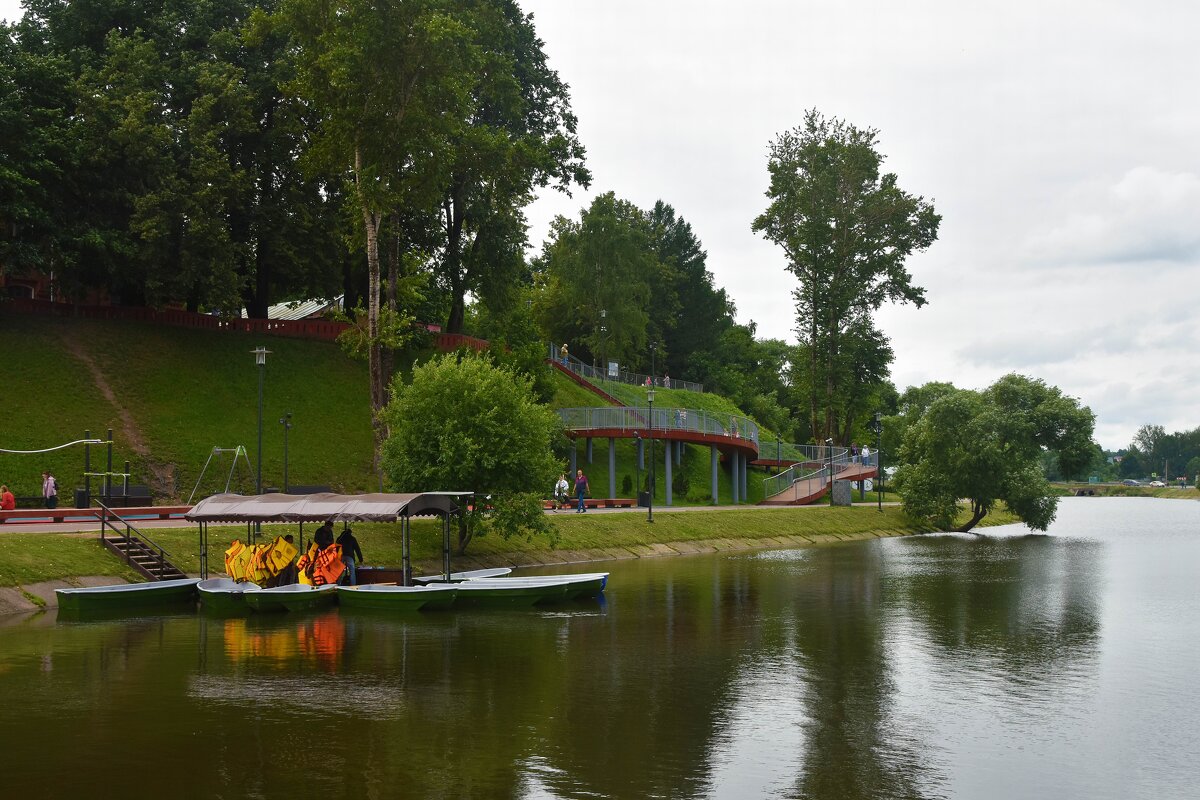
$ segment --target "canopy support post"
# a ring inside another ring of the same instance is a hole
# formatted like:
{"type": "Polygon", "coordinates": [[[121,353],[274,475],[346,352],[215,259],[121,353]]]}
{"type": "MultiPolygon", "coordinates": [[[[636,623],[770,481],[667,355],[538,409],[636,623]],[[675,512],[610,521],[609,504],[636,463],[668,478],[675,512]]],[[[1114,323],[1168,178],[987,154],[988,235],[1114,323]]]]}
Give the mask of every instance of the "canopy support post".
{"type": "Polygon", "coordinates": [[[446,582],[450,581],[451,568],[450,553],[450,514],[446,513],[443,517],[443,568],[444,578],[446,582]]]}
{"type": "Polygon", "coordinates": [[[406,512],[401,518],[402,548],[402,577],[401,584],[404,586],[411,586],[410,543],[410,517],[406,512]]]}
{"type": "Polygon", "coordinates": [[[208,554],[207,541],[208,537],[207,522],[201,521],[199,529],[200,538],[199,545],[200,567],[201,579],[208,579],[208,554]]]}

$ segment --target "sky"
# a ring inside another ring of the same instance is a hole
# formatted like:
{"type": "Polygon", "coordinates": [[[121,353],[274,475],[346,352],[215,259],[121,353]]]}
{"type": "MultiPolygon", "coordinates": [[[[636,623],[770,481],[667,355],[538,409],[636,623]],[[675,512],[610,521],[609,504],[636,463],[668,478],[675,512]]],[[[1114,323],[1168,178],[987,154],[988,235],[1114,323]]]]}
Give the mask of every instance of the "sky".
{"type": "MultiPolygon", "coordinates": [[[[662,198],[688,221],[708,253],[708,268],[737,305],[739,322],[756,322],[759,336],[795,340],[794,279],[780,249],[751,231],[751,221],[767,207],[767,146],[777,134],[800,125],[806,108],[879,131],[879,148],[902,189],[930,200],[943,218],[937,243],[907,261],[915,283],[925,288],[928,305],[885,307],[877,318],[897,354],[891,376],[899,389],[935,380],[981,389],[1008,371],[1043,379],[1089,406],[1097,414],[1096,439],[1106,449],[1125,447],[1142,424],[1160,424],[1171,432],[1199,427],[1200,371],[1190,367],[1198,340],[1194,306],[1200,299],[1200,49],[1194,46],[1200,6],[1178,0],[965,2],[948,0],[810,2],[806,0],[524,0],[551,62],[569,88],[594,183],[569,197],[548,190],[528,209],[532,247],[539,249],[554,215],[575,216],[598,193],[610,191],[646,209],[662,198]]],[[[0,17],[16,17],[18,2],[0,0],[0,17]]]]}

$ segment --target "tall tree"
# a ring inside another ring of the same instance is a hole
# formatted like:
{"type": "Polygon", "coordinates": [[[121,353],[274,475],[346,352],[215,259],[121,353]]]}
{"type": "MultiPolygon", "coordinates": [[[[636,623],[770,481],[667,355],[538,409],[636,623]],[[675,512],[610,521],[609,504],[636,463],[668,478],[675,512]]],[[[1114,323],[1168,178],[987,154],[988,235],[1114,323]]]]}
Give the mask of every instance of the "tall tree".
{"type": "Polygon", "coordinates": [[[546,287],[537,309],[542,325],[554,340],[581,344],[585,354],[626,363],[643,357],[647,343],[648,308],[651,302],[651,283],[661,267],[650,246],[648,229],[644,215],[637,207],[609,192],[598,196],[577,222],[560,217],[555,220],[538,266],[545,273],[546,287]]]}
{"type": "Polygon", "coordinates": [[[905,266],[909,255],[927,248],[936,240],[940,219],[929,202],[900,190],[895,174],[881,172],[883,157],[878,151],[878,131],[856,127],[838,119],[827,119],[815,110],[809,110],[801,127],[780,134],[770,145],[768,209],[754,221],[752,229],[784,248],[790,270],[801,284],[793,293],[796,305],[798,333],[810,359],[809,374],[824,379],[810,384],[807,413],[814,440],[837,436],[837,399],[870,390],[858,375],[839,369],[846,338],[864,317],[888,302],[925,304],[924,290],[914,284],[905,266]]]}
{"type": "Polygon", "coordinates": [[[466,293],[471,293],[498,312],[513,301],[524,265],[527,226],[521,209],[532,201],[534,189],[551,185],[566,192],[573,182],[587,187],[591,177],[583,164],[584,150],[576,135],[576,119],[571,110],[566,86],[548,65],[542,42],[536,35],[531,15],[523,15],[515,0],[459,0],[459,13],[473,27],[479,58],[466,119],[451,143],[449,179],[440,202],[440,240],[436,274],[449,296],[447,331],[460,332],[463,328],[466,293]]]}
{"type": "Polygon", "coordinates": [[[348,191],[357,207],[365,246],[368,275],[366,325],[371,403],[378,450],[386,435],[386,425],[380,414],[386,402],[386,381],[383,348],[406,327],[398,317],[382,315],[380,232],[386,221],[403,208],[433,208],[448,177],[446,170],[455,137],[461,134],[461,122],[467,118],[477,62],[473,31],[455,14],[450,0],[286,0],[284,8],[298,47],[296,86],[320,116],[312,154],[327,174],[351,176],[348,191]]]}

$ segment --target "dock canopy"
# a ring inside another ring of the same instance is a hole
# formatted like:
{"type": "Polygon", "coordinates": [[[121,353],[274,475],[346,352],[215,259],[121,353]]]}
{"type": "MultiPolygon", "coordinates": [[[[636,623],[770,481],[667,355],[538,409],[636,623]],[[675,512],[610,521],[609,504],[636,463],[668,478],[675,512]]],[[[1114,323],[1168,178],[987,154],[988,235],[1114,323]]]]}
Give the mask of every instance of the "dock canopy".
{"type": "Polygon", "coordinates": [[[303,522],[333,520],[339,522],[394,522],[402,517],[435,515],[446,516],[460,511],[459,501],[472,496],[472,492],[427,492],[410,494],[384,493],[349,495],[323,493],[308,495],[270,494],[251,496],[220,494],[204,499],[184,515],[187,520],[195,522],[303,522]]]}

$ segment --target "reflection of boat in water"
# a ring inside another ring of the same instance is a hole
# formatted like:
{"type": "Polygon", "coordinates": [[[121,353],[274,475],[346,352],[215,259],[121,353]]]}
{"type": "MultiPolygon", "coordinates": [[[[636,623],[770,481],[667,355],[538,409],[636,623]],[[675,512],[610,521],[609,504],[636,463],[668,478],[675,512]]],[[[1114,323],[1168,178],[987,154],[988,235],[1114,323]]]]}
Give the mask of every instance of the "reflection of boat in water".
{"type": "Polygon", "coordinates": [[[197,586],[201,607],[208,611],[218,613],[238,613],[248,611],[248,606],[245,598],[247,593],[261,591],[261,587],[253,582],[232,580],[227,578],[210,578],[199,582],[197,586]]]}
{"type": "Polygon", "coordinates": [[[320,608],[334,603],[337,598],[336,585],[330,584],[319,586],[314,586],[303,584],[294,584],[246,593],[244,598],[248,606],[257,611],[270,611],[275,610],[302,611],[320,608]]]}
{"type": "Polygon", "coordinates": [[[437,584],[425,586],[401,586],[393,584],[367,584],[359,586],[338,586],[337,593],[339,603],[345,608],[382,610],[399,612],[448,608],[454,603],[459,589],[459,584],[437,584]]]}
{"type": "Polygon", "coordinates": [[[225,653],[232,659],[264,659],[282,664],[300,659],[311,661],[333,668],[344,648],[347,627],[335,611],[326,614],[307,616],[297,623],[285,618],[250,617],[225,620],[222,628],[225,653]]]}
{"type": "Polygon", "coordinates": [[[175,580],[90,587],[69,588],[56,590],[60,610],[72,613],[154,607],[168,607],[194,602],[199,579],[187,578],[175,580]]]}

